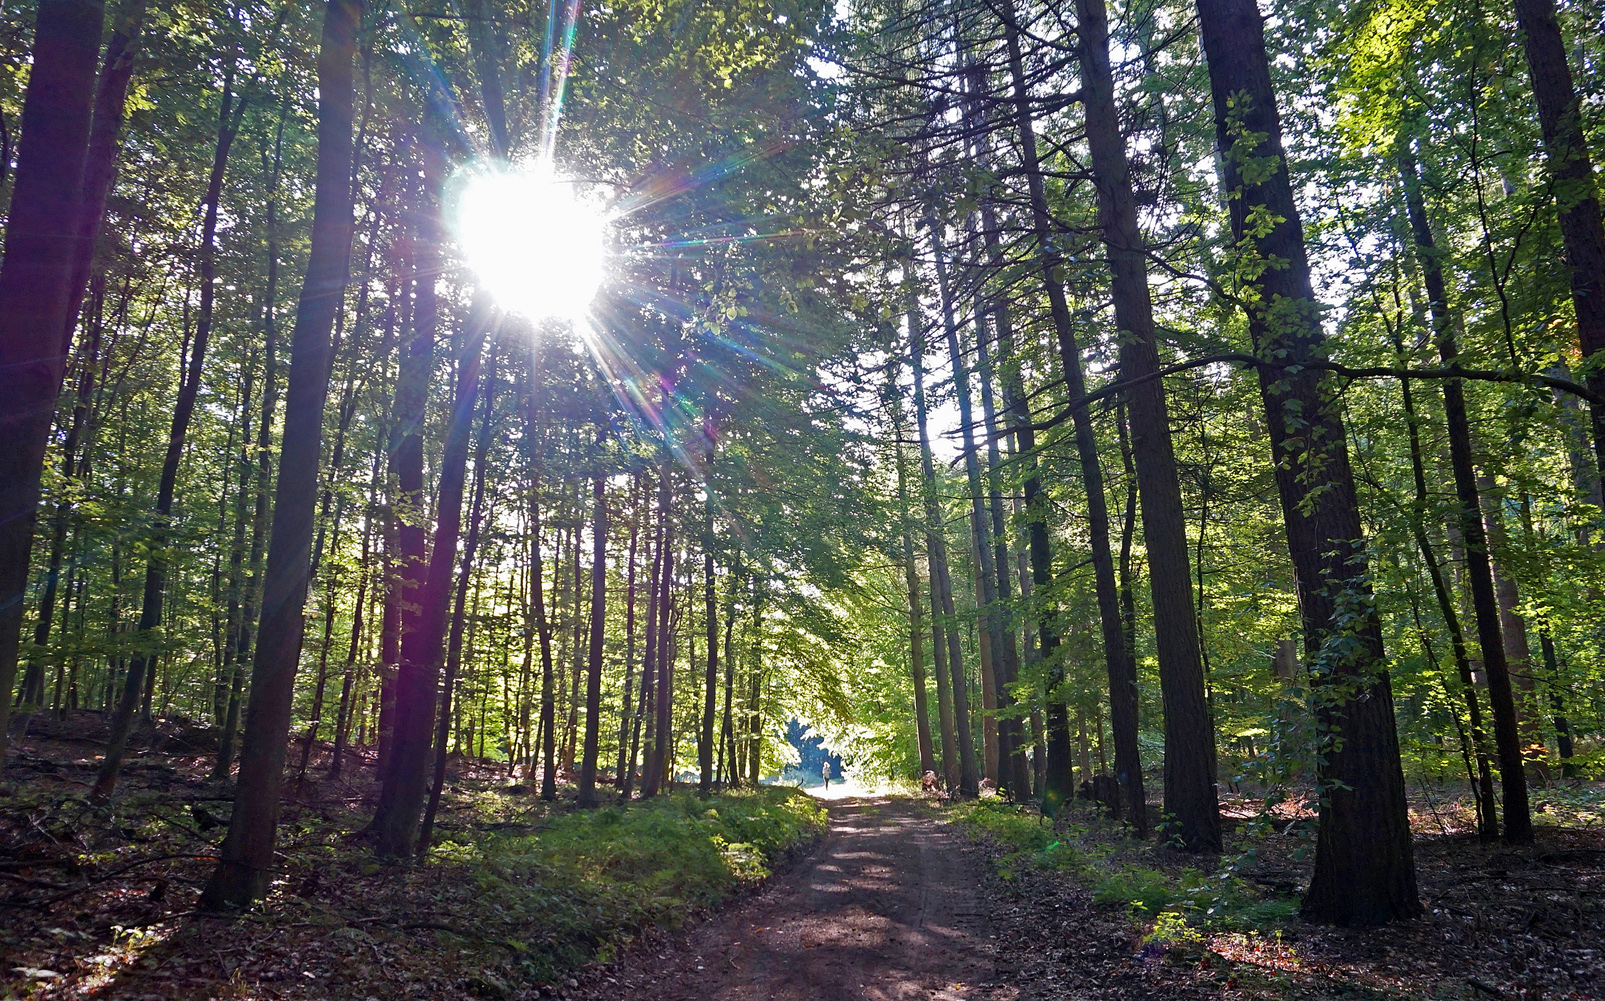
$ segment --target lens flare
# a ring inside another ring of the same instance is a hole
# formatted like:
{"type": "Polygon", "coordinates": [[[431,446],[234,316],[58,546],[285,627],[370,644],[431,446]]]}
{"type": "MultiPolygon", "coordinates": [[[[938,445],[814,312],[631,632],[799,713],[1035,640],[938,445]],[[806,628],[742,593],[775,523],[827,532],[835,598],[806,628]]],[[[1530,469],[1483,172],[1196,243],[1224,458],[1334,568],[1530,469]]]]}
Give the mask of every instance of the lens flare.
{"type": "Polygon", "coordinates": [[[547,171],[507,171],[476,172],[461,185],[455,213],[456,235],[468,266],[503,309],[535,320],[553,318],[579,321],[585,316],[600,287],[604,276],[606,216],[596,207],[580,200],[574,186],[547,171]]]}

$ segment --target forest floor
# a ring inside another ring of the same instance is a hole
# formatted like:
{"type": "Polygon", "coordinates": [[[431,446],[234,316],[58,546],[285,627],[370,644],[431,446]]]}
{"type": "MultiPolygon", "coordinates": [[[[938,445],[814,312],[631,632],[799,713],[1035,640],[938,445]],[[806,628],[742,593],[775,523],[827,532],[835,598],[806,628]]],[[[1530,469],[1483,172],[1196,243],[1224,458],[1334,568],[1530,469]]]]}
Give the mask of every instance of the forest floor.
{"type": "Polygon", "coordinates": [[[1296,902],[1311,861],[1299,836],[1272,830],[1249,837],[1250,800],[1228,799],[1228,856],[1202,857],[1128,839],[1090,805],[1078,805],[1050,825],[1032,810],[994,800],[950,805],[878,796],[834,800],[828,834],[807,856],[761,891],[678,938],[645,944],[585,973],[569,998],[597,1001],[626,997],[652,1001],[911,1001],[1134,1001],[1138,999],[1500,999],[1594,1001],[1605,997],[1605,827],[1595,812],[1602,791],[1598,783],[1535,791],[1541,820],[1535,845],[1517,848],[1477,842],[1462,805],[1422,791],[1416,851],[1424,916],[1377,929],[1334,929],[1299,921],[1296,902]]]}
{"type": "Polygon", "coordinates": [[[787,787],[725,793],[704,799],[683,790],[623,809],[576,810],[569,796],[547,804],[501,767],[452,760],[433,847],[419,864],[379,864],[360,836],[376,793],[371,762],[353,760],[344,779],[327,779],[325,748],[314,750],[304,783],[288,782],[281,821],[277,872],[268,901],[242,917],[209,915],[195,909],[229,813],[232,788],[207,779],[212,757],[196,747],[198,731],[170,721],[140,735],[109,809],[85,802],[105,736],[99,713],[82,713],[63,723],[36,716],[31,738],[15,742],[0,788],[0,999],[64,999],[360,1001],[506,999],[565,992],[572,973],[629,943],[655,939],[715,911],[722,902],[759,885],[824,830],[824,813],[812,799],[787,787]]]}
{"type": "Polygon", "coordinates": [[[834,784],[824,803],[784,788],[700,798],[682,792],[629,808],[586,811],[541,802],[502,769],[454,762],[436,844],[423,865],[378,865],[358,834],[371,806],[371,765],[330,781],[315,751],[307,780],[286,790],[279,874],[267,905],[238,919],[197,914],[195,896],[211,867],[231,790],[206,778],[210,760],[180,723],[147,734],[109,811],[84,803],[102,737],[97,713],[59,723],[36,720],[36,737],[17,743],[0,790],[0,999],[429,999],[715,1001],[1127,1001],[1134,998],[1605,1000],[1605,784],[1572,782],[1536,789],[1537,842],[1524,848],[1477,842],[1465,804],[1423,785],[1412,808],[1423,917],[1380,929],[1346,930],[1303,924],[1295,911],[1312,859],[1296,806],[1267,826],[1251,798],[1227,797],[1228,854],[1202,857],[1131,839],[1084,803],[1048,823],[1032,809],[1001,802],[935,803],[834,784]]]}

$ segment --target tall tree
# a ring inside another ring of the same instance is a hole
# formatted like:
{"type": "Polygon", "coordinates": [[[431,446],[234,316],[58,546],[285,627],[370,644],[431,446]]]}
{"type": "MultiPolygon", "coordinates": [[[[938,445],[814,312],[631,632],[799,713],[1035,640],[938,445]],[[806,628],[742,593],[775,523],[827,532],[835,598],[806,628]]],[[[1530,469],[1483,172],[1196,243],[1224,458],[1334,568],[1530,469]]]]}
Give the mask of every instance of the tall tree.
{"type": "Polygon", "coordinates": [[[234,57],[225,68],[213,159],[204,199],[198,259],[201,285],[196,324],[183,365],[156,497],[154,532],[144,580],[142,609],[137,630],[142,643],[130,666],[91,797],[100,801],[110,796],[115,789],[136,707],[153,683],[160,647],[157,631],[161,625],[169,575],[167,548],[177,480],[199,391],[214,317],[217,280],[216,255],[220,205],[229,157],[247,102],[233,90],[238,58],[234,57]]]}
{"type": "MultiPolygon", "coordinates": [[[[1605,395],[1605,363],[1597,354],[1605,348],[1605,235],[1580,100],[1572,77],[1554,0],[1513,0],[1533,88],[1568,264],[1579,341],[1586,363],[1584,373],[1588,387],[1598,394],[1605,395]]],[[[1600,475],[1605,477],[1605,405],[1592,405],[1593,438],[1600,475]]],[[[1526,825],[1513,835],[1507,820],[1506,839],[1518,841],[1531,839],[1526,825]]]]}
{"type": "MultiPolygon", "coordinates": [[[[1216,758],[1214,728],[1206,698],[1197,619],[1193,612],[1186,527],[1155,332],[1145,247],[1138,221],[1125,136],[1121,134],[1109,55],[1108,16],[1103,0],[1077,0],[1079,56],[1086,126],[1120,342],[1121,375],[1131,386],[1126,392],[1149,575],[1164,712],[1165,739],[1164,810],[1176,824],[1173,835],[1192,851],[1218,851],[1222,844],[1216,788],[1216,758]]],[[[1140,831],[1145,824],[1132,812],[1140,831]]]]}
{"type": "Polygon", "coordinates": [[[0,278],[0,371],[6,372],[8,390],[0,396],[0,431],[8,445],[0,451],[0,762],[3,766],[20,644],[24,601],[47,441],[66,366],[62,342],[71,309],[73,264],[81,252],[84,172],[104,11],[99,0],[40,0],[37,9],[29,84],[25,97],[0,278]]]}
{"type": "Polygon", "coordinates": [[[1250,299],[1246,304],[1286,532],[1297,581],[1307,663],[1316,686],[1321,737],[1319,826],[1315,870],[1302,907],[1307,918],[1341,924],[1378,924],[1420,913],[1390,680],[1384,665],[1380,624],[1368,581],[1359,509],[1342,420],[1327,377],[1307,364],[1322,357],[1325,342],[1282,142],[1282,129],[1265,48],[1263,22],[1254,0],[1198,0],[1199,26],[1209,71],[1231,228],[1250,299]]]}
{"type": "Polygon", "coordinates": [[[220,860],[201,896],[202,907],[210,909],[242,908],[264,895],[271,873],[296,669],[300,654],[317,493],[323,411],[327,396],[333,326],[347,282],[353,225],[350,176],[353,157],[354,61],[363,12],[362,0],[327,0],[318,60],[318,148],[311,252],[292,337],[283,447],[280,454],[277,497],[263,586],[262,619],[252,676],[252,695],[242,741],[236,797],[220,860]]]}

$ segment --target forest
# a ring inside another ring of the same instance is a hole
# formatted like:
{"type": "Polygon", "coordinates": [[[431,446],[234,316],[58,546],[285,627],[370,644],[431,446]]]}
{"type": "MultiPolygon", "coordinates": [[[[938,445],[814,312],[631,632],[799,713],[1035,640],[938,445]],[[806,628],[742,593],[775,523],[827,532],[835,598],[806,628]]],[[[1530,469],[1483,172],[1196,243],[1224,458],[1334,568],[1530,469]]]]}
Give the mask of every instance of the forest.
{"type": "Polygon", "coordinates": [[[1346,976],[1371,997],[1597,998],[1605,995],[1605,234],[1594,161],[1605,157],[1605,4],[1597,0],[172,0],[0,0],[0,992],[6,997],[338,997],[415,996],[725,997],[700,961],[717,947],[730,970],[806,970],[762,997],[873,997],[897,948],[927,956],[921,923],[887,933],[852,846],[882,854],[921,902],[941,898],[964,942],[922,973],[970,998],[1084,997],[1060,981],[1113,976],[1119,997],[1318,996],[1346,976]],[[1081,908],[1112,956],[1079,959],[1078,931],[1029,909],[1081,908]],[[786,919],[810,950],[735,944],[786,919]],[[832,911],[785,888],[820,877],[849,888],[832,911]],[[833,946],[852,929],[886,938],[872,962],[833,946]],[[1007,928],[1020,955],[1052,939],[1064,956],[985,958],[1007,928]]]}

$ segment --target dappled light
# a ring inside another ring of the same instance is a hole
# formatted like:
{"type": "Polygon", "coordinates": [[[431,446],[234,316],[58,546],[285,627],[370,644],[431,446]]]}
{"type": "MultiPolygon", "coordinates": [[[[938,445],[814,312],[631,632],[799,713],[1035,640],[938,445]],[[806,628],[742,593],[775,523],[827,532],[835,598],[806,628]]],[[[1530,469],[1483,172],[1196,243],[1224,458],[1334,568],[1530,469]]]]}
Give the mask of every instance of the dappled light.
{"type": "Polygon", "coordinates": [[[188,3],[13,0],[0,10],[0,464],[0,998],[333,1001],[932,1001],[1427,998],[1589,1001],[1605,996],[1605,232],[1600,195],[1605,79],[1598,0],[438,0],[188,3]]]}

